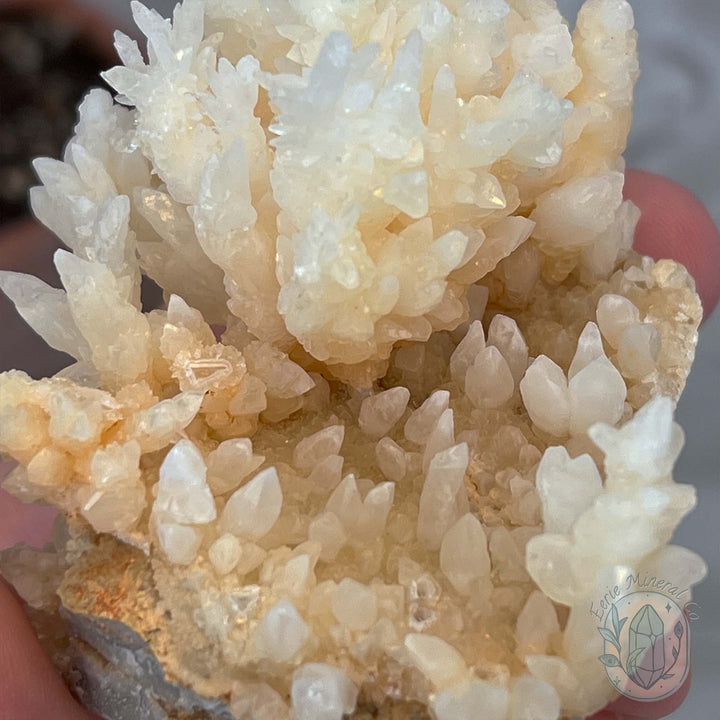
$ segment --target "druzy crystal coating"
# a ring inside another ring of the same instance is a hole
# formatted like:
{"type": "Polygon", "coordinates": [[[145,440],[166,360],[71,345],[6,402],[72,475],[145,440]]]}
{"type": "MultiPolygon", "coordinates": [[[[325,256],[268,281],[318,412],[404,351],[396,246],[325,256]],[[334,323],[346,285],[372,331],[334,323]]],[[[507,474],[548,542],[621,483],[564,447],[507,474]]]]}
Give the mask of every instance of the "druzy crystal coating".
{"type": "Polygon", "coordinates": [[[0,451],[19,462],[4,486],[21,499],[51,502],[68,517],[52,548],[4,552],[1,569],[34,608],[40,629],[56,621],[54,659],[88,705],[114,720],[184,718],[339,720],[342,716],[471,720],[543,720],[590,715],[614,696],[598,658],[603,651],[589,601],[628,573],[679,573],[689,586],[704,577],[704,562],[689,551],[669,545],[674,529],[696,503],[694,488],[671,479],[684,438],[672,415],[693,358],[701,310],[692,279],[678,263],[640,257],[631,247],[639,210],[623,197],[623,160],[638,62],[632,12],[626,0],[587,0],[572,33],[552,0],[383,1],[185,0],[168,20],[134,2],[135,21],[147,39],[146,55],[122,32],[115,37],[122,64],[103,74],[116,93],[89,92],[63,161],[39,159],[32,208],[68,247],[54,256],[63,290],[18,273],[1,273],[0,285],[33,329],[77,361],[52,378],[34,380],[18,370],[0,375],[0,451]],[[139,282],[145,274],[165,289],[164,308],[142,313],[139,282]]]}

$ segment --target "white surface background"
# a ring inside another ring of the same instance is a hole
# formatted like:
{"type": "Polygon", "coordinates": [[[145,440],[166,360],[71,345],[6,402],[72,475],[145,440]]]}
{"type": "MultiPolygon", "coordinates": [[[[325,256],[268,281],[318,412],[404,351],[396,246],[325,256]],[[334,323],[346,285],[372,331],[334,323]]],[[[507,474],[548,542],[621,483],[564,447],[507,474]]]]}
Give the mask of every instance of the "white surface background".
{"type": "MultiPolygon", "coordinates": [[[[720,18],[720,0],[637,0],[633,1],[639,33],[642,75],[637,88],[635,120],[626,157],[629,165],[667,175],[690,188],[707,205],[716,222],[720,223],[720,18]]],[[[696,592],[700,618],[693,628],[693,687],[684,706],[671,716],[675,720],[712,720],[720,717],[720,503],[720,317],[719,311],[703,325],[696,365],[679,408],[679,419],[687,432],[687,444],[677,469],[677,480],[697,484],[700,500],[698,508],[682,525],[674,541],[700,552],[710,564],[710,577],[696,592]]],[[[82,0],[115,14],[119,25],[130,27],[129,0],[82,0]]],[[[559,0],[559,4],[573,23],[580,0],[559,0]]],[[[150,0],[149,4],[167,15],[174,4],[174,0],[150,0]]]]}

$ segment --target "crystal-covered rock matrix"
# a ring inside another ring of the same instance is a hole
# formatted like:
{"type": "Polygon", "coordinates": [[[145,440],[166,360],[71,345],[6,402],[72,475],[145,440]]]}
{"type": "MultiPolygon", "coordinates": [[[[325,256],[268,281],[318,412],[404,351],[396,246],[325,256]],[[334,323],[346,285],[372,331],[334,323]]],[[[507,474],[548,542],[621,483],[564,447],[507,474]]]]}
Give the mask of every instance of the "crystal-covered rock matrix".
{"type": "Polygon", "coordinates": [[[675,261],[642,259],[631,247],[639,210],[622,196],[625,146],[637,69],[632,11],[626,0],[587,0],[572,33],[552,0],[347,0],[184,0],[170,21],[134,2],[134,14],[148,49],[118,32],[116,44],[122,63],[103,75],[116,92],[90,91],[63,160],[39,159],[32,208],[69,248],[54,255],[63,290],[17,273],[1,272],[0,285],[35,331],[77,361],[52,378],[34,380],[18,370],[0,375],[0,451],[18,462],[4,486],[23,500],[50,502],[68,517],[52,551],[18,547],[2,554],[0,568],[39,615],[62,617],[67,637],[55,649],[57,664],[71,666],[80,698],[113,720],[193,717],[247,720],[340,720],[342,716],[474,720],[481,706],[484,720],[552,720],[589,715],[614,697],[598,658],[603,647],[589,603],[623,575],[646,570],[697,583],[706,572],[702,559],[668,542],[696,501],[694,489],[671,478],[684,438],[672,415],[693,358],[701,310],[692,279],[675,261]],[[164,307],[144,313],[139,305],[143,274],[165,289],[164,307]]]}

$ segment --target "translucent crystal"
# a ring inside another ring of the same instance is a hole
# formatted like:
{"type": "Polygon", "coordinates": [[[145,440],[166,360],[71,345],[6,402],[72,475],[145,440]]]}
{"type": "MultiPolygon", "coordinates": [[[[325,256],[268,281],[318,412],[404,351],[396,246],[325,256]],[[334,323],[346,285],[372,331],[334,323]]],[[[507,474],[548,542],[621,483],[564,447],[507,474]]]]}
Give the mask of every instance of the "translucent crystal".
{"type": "Polygon", "coordinates": [[[139,444],[134,440],[124,445],[112,444],[95,452],[91,460],[90,473],[92,485],[81,489],[78,498],[81,504],[83,515],[98,532],[117,532],[130,529],[139,518],[146,505],[146,487],[141,481],[140,461],[141,451],[139,444]]]}
{"type": "Polygon", "coordinates": [[[397,387],[369,397],[364,400],[361,406],[359,418],[359,426],[371,437],[378,438],[386,435],[402,416],[409,400],[410,394],[406,388],[397,387]]]}
{"type": "Polygon", "coordinates": [[[561,705],[560,697],[552,685],[530,676],[523,676],[517,680],[513,688],[511,702],[511,720],[556,720],[560,717],[561,705]]]}
{"type": "Polygon", "coordinates": [[[195,559],[202,540],[202,535],[195,527],[169,522],[164,522],[157,525],[157,533],[160,546],[170,563],[181,565],[188,565],[195,559]]]}
{"type": "Polygon", "coordinates": [[[492,408],[502,406],[511,398],[514,391],[514,383],[512,373],[507,362],[499,350],[494,346],[487,346],[477,355],[472,365],[467,371],[465,377],[465,388],[467,396],[476,407],[483,408],[492,408]]]}
{"type": "Polygon", "coordinates": [[[518,643],[518,654],[523,655],[527,652],[541,654],[545,653],[549,648],[549,643],[552,636],[560,631],[560,627],[554,606],[547,596],[539,591],[533,591],[526,602],[518,617],[515,632],[518,643]]]}
{"type": "Polygon", "coordinates": [[[487,345],[496,346],[507,363],[513,378],[514,382],[520,382],[527,368],[528,358],[528,349],[527,344],[516,323],[512,318],[499,314],[493,317],[488,329],[487,345]]]}
{"type": "Polygon", "coordinates": [[[568,383],[568,392],[570,412],[570,432],[575,435],[585,432],[593,423],[602,422],[614,425],[622,418],[627,390],[625,383],[620,373],[606,357],[602,356],[594,360],[577,373],[568,383]]]}
{"type": "Polygon", "coordinates": [[[450,527],[443,537],[440,552],[440,567],[442,571],[458,592],[462,594],[470,594],[476,582],[481,581],[489,581],[490,569],[490,560],[485,533],[479,520],[470,513],[466,513],[450,527]]]}
{"type": "Polygon", "coordinates": [[[358,692],[355,686],[347,676],[335,667],[318,663],[309,663],[299,667],[293,675],[291,696],[294,710],[299,720],[340,720],[345,715],[352,713],[355,708],[358,692]]]}
{"type": "Polygon", "coordinates": [[[255,540],[262,538],[274,525],[280,514],[283,497],[277,473],[275,468],[267,468],[231,495],[223,510],[220,521],[221,526],[224,530],[244,539],[255,540]]]}
{"type": "Polygon", "coordinates": [[[467,677],[468,669],[461,655],[450,645],[440,638],[429,634],[410,633],[406,635],[404,644],[412,662],[428,679],[436,688],[440,689],[457,683],[467,677]]]}
{"type": "Polygon", "coordinates": [[[332,602],[333,613],[339,622],[352,630],[364,630],[373,625],[377,617],[377,599],[372,589],[349,578],[345,578],[339,584],[333,593],[332,602]]]}
{"type": "Polygon", "coordinates": [[[222,575],[230,573],[237,565],[240,560],[242,552],[240,542],[233,534],[225,533],[212,544],[208,551],[209,558],[217,571],[222,575]]]}
{"type": "Polygon", "coordinates": [[[602,491],[602,479],[592,458],[586,454],[571,459],[564,447],[558,446],[546,449],[537,470],[537,487],[543,506],[543,519],[546,532],[570,534],[574,523],[584,510],[590,506],[602,491]]]}
{"type": "Polygon", "coordinates": [[[657,367],[657,362],[661,347],[661,338],[659,332],[651,323],[635,323],[624,329],[618,345],[618,361],[619,369],[625,377],[642,379],[655,371],[657,367]]]}
{"type": "Polygon", "coordinates": [[[206,457],[208,483],[214,495],[221,495],[236,489],[248,475],[258,468],[264,460],[264,456],[257,456],[253,455],[252,443],[249,437],[224,441],[206,457]]]}
{"type": "Polygon", "coordinates": [[[434,392],[424,401],[420,407],[413,411],[406,421],[404,428],[404,433],[407,440],[420,445],[425,444],[436,425],[441,415],[447,410],[449,405],[450,393],[444,390],[439,390],[434,392]]]}
{"type": "Polygon", "coordinates": [[[407,471],[407,459],[405,451],[389,437],[384,437],[376,444],[376,456],[379,468],[385,477],[389,480],[396,482],[402,480],[407,471]]]}
{"type": "Polygon", "coordinates": [[[474,680],[466,685],[441,692],[436,695],[432,703],[432,708],[438,720],[471,720],[477,716],[478,709],[482,708],[483,716],[491,720],[503,720],[506,716],[508,704],[508,693],[506,689],[480,680],[474,680]]]}
{"type": "Polygon", "coordinates": [[[289,708],[278,692],[265,683],[237,683],[233,688],[230,708],[234,716],[242,720],[288,720],[290,716],[289,708]]]}
{"type": "Polygon", "coordinates": [[[532,421],[541,429],[557,437],[562,437],[568,435],[570,422],[570,403],[567,380],[561,368],[546,356],[540,355],[530,366],[520,384],[520,391],[525,405],[532,421]]]}
{"type": "Polygon", "coordinates": [[[627,298],[620,295],[606,294],[599,299],[597,307],[597,322],[602,333],[612,347],[618,348],[624,330],[640,320],[638,308],[627,298]]]}
{"type": "Polygon", "coordinates": [[[329,456],[338,454],[342,445],[344,437],[344,427],[340,424],[319,431],[299,442],[294,449],[293,463],[297,469],[303,472],[309,472],[329,456]]]}
{"type": "Polygon", "coordinates": [[[468,462],[468,447],[463,443],[438,453],[433,457],[426,475],[419,503],[419,511],[417,525],[418,538],[430,549],[438,549],[445,534],[462,515],[467,508],[467,499],[463,481],[468,462]]]}
{"type": "Polygon", "coordinates": [[[632,572],[668,577],[689,587],[707,573],[703,559],[668,542],[697,499],[692,487],[675,483],[671,473],[684,439],[672,416],[692,360],[701,310],[692,279],[675,261],[641,258],[631,247],[640,211],[623,197],[623,159],[638,68],[631,7],[623,0],[586,0],[573,31],[552,2],[244,2],[183,0],[169,20],[135,2],[132,13],[148,47],[116,34],[120,64],[103,75],[116,94],[94,89],[85,98],[62,160],[35,160],[40,185],[30,193],[34,212],[68,248],[55,255],[63,289],[14,273],[0,273],[0,284],[32,327],[78,361],[53,377],[35,380],[18,370],[0,374],[0,452],[17,463],[2,485],[21,500],[49,502],[68,518],[52,554],[10,550],[0,556],[2,571],[45,613],[61,612],[83,643],[59,636],[61,670],[91,712],[244,718],[248,720],[337,720],[352,713],[362,691],[361,716],[539,720],[590,716],[612,699],[613,687],[597,667],[603,644],[588,604],[632,572]],[[166,304],[147,313],[140,309],[143,276],[160,285],[166,304]]]}
{"type": "Polygon", "coordinates": [[[287,662],[299,653],[311,633],[309,629],[290,599],[282,599],[271,608],[255,629],[253,639],[256,652],[261,656],[277,662],[287,662]]]}
{"type": "Polygon", "coordinates": [[[167,454],[160,468],[156,499],[152,510],[157,517],[185,524],[198,524],[209,523],[217,517],[215,502],[206,480],[206,468],[203,456],[194,444],[188,440],[181,440],[167,454]]]}

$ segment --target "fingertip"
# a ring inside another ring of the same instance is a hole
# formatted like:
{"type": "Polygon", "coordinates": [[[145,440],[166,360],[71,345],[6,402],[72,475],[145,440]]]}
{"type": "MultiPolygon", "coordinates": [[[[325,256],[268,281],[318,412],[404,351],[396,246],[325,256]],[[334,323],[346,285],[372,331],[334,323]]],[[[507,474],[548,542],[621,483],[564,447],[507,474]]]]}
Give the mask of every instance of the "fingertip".
{"type": "Polygon", "coordinates": [[[669,179],[640,170],[627,170],[625,184],[625,196],[639,206],[642,214],[636,233],[634,246],[637,251],[655,258],[671,258],[683,264],[695,279],[698,292],[703,302],[706,317],[710,315],[720,298],[720,234],[712,218],[705,207],[689,190],[669,179]]]}
{"type": "Polygon", "coordinates": [[[0,576],[0,700],[0,720],[44,720],[49,717],[55,720],[96,720],[75,702],[39,643],[32,627],[16,597],[0,576]]]}

